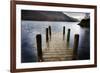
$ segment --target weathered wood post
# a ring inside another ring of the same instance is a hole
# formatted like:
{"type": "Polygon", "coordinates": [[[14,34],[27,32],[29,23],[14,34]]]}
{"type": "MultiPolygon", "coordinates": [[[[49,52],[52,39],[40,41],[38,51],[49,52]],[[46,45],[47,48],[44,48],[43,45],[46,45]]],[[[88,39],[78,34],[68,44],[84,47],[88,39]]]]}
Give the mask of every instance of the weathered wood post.
{"type": "Polygon", "coordinates": [[[67,40],[68,43],[70,40],[70,29],[68,29],[67,40]]]}
{"type": "Polygon", "coordinates": [[[42,48],[42,41],[41,34],[37,34],[36,36],[37,48],[38,59],[38,63],[39,62],[43,61],[42,48]]]}
{"type": "Polygon", "coordinates": [[[48,28],[46,28],[46,43],[47,43],[49,39],[48,34],[48,28]]]}
{"type": "Polygon", "coordinates": [[[63,41],[65,38],[65,26],[63,26],[63,41]]]}
{"type": "Polygon", "coordinates": [[[78,48],[79,38],[79,34],[75,34],[74,38],[74,42],[73,51],[73,58],[71,59],[76,60],[78,57],[78,48]]]}
{"type": "Polygon", "coordinates": [[[48,30],[49,28],[49,35],[51,41],[51,26],[49,26],[48,30]]]}
{"type": "Polygon", "coordinates": [[[70,29],[68,29],[67,38],[67,48],[68,50],[70,43],[69,45],[70,41],[70,29]]]}

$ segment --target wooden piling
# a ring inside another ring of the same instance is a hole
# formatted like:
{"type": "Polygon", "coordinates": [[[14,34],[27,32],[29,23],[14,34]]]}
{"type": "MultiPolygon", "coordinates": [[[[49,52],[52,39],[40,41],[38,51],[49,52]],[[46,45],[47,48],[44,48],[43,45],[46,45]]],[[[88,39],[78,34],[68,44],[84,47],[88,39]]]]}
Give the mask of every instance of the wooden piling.
{"type": "Polygon", "coordinates": [[[48,30],[49,28],[49,33],[50,39],[51,41],[51,26],[49,26],[48,30]]]}
{"type": "Polygon", "coordinates": [[[50,41],[49,40],[48,33],[48,28],[46,28],[46,42],[50,41]]]}
{"type": "Polygon", "coordinates": [[[37,48],[38,59],[38,63],[39,62],[43,61],[43,57],[42,50],[42,41],[41,34],[37,34],[36,36],[37,48]]]}
{"type": "Polygon", "coordinates": [[[73,52],[73,58],[71,59],[76,60],[78,57],[78,47],[79,39],[79,35],[77,34],[76,33],[74,37],[74,41],[73,52]]]}
{"type": "Polygon", "coordinates": [[[68,29],[67,40],[68,43],[70,40],[70,29],[68,29]]]}
{"type": "Polygon", "coordinates": [[[65,26],[63,26],[63,41],[65,38],[65,26]]]}

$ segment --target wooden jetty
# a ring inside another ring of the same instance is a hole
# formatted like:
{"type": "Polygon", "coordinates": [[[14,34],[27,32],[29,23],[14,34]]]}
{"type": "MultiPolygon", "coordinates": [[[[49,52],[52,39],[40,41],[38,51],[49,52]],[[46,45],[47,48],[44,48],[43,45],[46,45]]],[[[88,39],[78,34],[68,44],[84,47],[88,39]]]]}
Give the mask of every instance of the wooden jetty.
{"type": "Polygon", "coordinates": [[[41,40],[42,42],[41,34],[38,34],[36,38],[37,42],[37,46],[38,60],[40,62],[45,61],[43,62],[50,61],[65,61],[72,60],[76,60],[78,56],[78,47],[79,35],[77,34],[75,34],[74,39],[74,43],[73,48],[69,48],[70,43],[69,45],[70,37],[70,30],[69,28],[67,33],[66,34],[68,35],[65,36],[65,27],[63,27],[63,32],[51,32],[51,27],[48,28],[50,29],[46,28],[46,43],[44,48],[42,48],[42,44],[41,40]]]}
{"type": "Polygon", "coordinates": [[[51,41],[50,39],[45,47],[44,49],[43,47],[43,60],[46,61],[61,61],[72,60],[73,53],[73,49],[67,47],[67,43],[66,45],[67,41],[65,40],[63,40],[63,35],[62,34],[64,33],[58,32],[59,33],[53,32],[52,31],[52,36],[51,41]]]}

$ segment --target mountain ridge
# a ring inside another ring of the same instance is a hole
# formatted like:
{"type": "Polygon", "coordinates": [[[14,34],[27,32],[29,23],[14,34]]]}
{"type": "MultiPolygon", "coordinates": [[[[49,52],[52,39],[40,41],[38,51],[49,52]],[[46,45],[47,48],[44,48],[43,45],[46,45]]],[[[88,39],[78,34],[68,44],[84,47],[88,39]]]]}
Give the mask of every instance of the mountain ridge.
{"type": "Polygon", "coordinates": [[[76,19],[64,14],[63,12],[51,11],[40,11],[26,10],[22,10],[21,13],[21,20],[27,20],[40,21],[63,21],[72,22],[76,22],[79,20],[77,19],[76,19]]]}

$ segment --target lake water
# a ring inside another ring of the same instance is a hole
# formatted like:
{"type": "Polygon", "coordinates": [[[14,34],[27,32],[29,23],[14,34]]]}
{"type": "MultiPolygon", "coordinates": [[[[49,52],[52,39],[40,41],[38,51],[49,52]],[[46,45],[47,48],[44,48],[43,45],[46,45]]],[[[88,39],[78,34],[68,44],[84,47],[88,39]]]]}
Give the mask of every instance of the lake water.
{"type": "Polygon", "coordinates": [[[74,35],[77,34],[79,34],[79,39],[78,54],[79,54],[78,59],[81,60],[89,59],[90,57],[90,29],[88,28],[83,28],[76,24],[80,23],[78,22],[55,22],[51,21],[53,22],[49,21],[22,21],[21,24],[21,60],[23,63],[26,62],[37,62],[37,55],[36,40],[36,35],[38,34],[42,34],[42,48],[45,46],[46,42],[45,38],[46,38],[45,36],[46,28],[48,28],[48,26],[51,26],[51,31],[54,32],[63,32],[63,26],[65,26],[65,31],[66,29],[65,34],[66,32],[65,36],[66,35],[65,37],[67,37],[67,33],[68,29],[71,29],[70,38],[70,46],[68,47],[73,48],[74,39],[74,35]]]}

